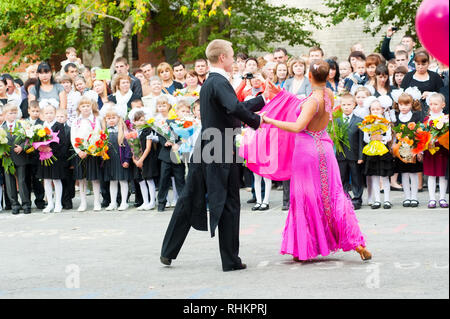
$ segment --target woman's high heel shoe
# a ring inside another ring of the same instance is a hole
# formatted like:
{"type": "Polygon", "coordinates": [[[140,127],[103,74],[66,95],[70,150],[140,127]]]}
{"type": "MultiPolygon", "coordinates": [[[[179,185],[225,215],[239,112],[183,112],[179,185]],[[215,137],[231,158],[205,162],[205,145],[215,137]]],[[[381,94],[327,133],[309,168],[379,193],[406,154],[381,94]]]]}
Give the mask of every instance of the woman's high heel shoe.
{"type": "Polygon", "coordinates": [[[359,246],[355,249],[360,255],[362,260],[365,261],[370,260],[372,257],[372,255],[365,247],[359,246]]]}

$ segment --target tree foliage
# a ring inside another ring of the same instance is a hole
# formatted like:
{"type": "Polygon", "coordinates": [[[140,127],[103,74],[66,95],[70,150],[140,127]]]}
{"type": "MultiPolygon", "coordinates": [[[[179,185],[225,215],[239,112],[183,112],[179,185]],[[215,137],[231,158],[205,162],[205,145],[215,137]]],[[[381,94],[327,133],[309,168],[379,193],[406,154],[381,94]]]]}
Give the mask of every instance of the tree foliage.
{"type": "Polygon", "coordinates": [[[402,29],[407,33],[414,35],[416,34],[415,27],[415,18],[417,10],[423,0],[325,0],[324,4],[332,10],[329,16],[329,23],[335,25],[347,19],[352,20],[361,19],[365,21],[364,32],[376,35],[384,26],[395,26],[402,29]]]}
{"type": "Polygon", "coordinates": [[[163,26],[162,39],[154,43],[150,49],[166,46],[174,49],[182,47],[181,53],[181,59],[189,61],[199,57],[203,57],[208,41],[219,38],[230,40],[236,50],[247,52],[256,51],[266,51],[272,49],[275,43],[286,42],[291,46],[300,45],[311,46],[317,44],[312,37],[312,31],[321,27],[320,19],[325,16],[312,10],[289,7],[282,5],[271,5],[267,0],[234,0],[211,2],[212,1],[175,0],[168,6],[161,5],[156,21],[163,26]]]}

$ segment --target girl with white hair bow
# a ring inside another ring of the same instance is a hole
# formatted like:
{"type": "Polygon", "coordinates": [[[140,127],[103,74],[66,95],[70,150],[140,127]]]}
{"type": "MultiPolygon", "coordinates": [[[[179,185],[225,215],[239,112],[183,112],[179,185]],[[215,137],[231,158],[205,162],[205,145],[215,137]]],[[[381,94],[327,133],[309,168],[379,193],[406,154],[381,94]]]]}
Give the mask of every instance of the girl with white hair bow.
{"type": "MultiPolygon", "coordinates": [[[[388,152],[381,155],[368,155],[364,154],[364,174],[367,178],[368,199],[372,209],[377,209],[381,207],[380,194],[380,180],[381,180],[384,192],[384,199],[383,208],[388,209],[392,207],[390,200],[390,182],[389,178],[394,174],[394,163],[392,154],[388,152]]],[[[364,103],[370,110],[371,114],[380,117],[385,117],[390,114],[385,109],[392,104],[392,100],[386,96],[375,97],[371,96],[366,99],[364,103]],[[391,103],[389,106],[387,98],[390,99],[391,103]]],[[[386,145],[388,143],[392,140],[392,133],[390,128],[383,134],[372,134],[364,131],[364,142],[369,143],[374,140],[377,140],[386,145]]]]}

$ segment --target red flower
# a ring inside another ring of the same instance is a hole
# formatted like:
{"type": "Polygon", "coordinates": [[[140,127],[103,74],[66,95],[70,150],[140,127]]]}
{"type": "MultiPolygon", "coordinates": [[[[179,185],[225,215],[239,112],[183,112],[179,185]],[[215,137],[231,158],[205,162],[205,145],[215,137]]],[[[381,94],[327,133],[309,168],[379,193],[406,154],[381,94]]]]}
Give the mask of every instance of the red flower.
{"type": "Polygon", "coordinates": [[[188,128],[192,126],[193,124],[193,122],[189,121],[185,121],[183,125],[184,128],[188,128]]]}

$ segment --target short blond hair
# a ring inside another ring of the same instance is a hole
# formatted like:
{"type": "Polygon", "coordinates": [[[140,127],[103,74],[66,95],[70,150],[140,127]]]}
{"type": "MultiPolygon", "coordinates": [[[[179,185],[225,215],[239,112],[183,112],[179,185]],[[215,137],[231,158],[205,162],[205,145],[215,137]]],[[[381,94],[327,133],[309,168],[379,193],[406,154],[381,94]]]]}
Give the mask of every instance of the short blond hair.
{"type": "Polygon", "coordinates": [[[228,54],[227,50],[228,48],[232,48],[232,43],[228,41],[219,39],[217,39],[210,42],[205,51],[207,59],[212,63],[217,63],[221,54],[228,54]]]}
{"type": "Polygon", "coordinates": [[[14,111],[18,113],[18,108],[16,104],[10,102],[8,103],[4,105],[3,105],[2,109],[2,113],[6,113],[9,112],[14,111]]]}

